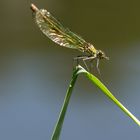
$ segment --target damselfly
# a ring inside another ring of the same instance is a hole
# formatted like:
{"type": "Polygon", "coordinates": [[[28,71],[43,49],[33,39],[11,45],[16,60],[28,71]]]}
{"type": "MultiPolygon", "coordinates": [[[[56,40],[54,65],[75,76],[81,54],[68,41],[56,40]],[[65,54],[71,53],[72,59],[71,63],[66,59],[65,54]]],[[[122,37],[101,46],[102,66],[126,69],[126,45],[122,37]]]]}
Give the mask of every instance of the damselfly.
{"type": "Polygon", "coordinates": [[[84,53],[86,55],[82,56],[76,58],[78,59],[82,59],[85,64],[86,64],[85,61],[87,60],[91,60],[91,61],[95,59],[97,60],[97,67],[98,71],[99,60],[104,58],[108,60],[109,59],[105,54],[103,51],[95,49],[95,48],[92,44],[88,43],[82,38],[69,30],[69,29],[64,27],[61,23],[52,16],[47,10],[43,9],[39,9],[33,4],[31,4],[31,8],[35,15],[35,19],[36,23],[42,32],[49,38],[54,42],[60,45],[61,46],[73,49],[76,49],[84,53]]]}

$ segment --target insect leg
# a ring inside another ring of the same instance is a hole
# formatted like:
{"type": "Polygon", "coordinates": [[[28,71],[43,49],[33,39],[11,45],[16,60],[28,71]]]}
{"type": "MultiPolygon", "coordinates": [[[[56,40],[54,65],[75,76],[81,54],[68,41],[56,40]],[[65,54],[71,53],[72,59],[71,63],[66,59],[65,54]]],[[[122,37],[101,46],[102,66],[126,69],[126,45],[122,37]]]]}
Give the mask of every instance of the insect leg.
{"type": "Polygon", "coordinates": [[[84,65],[85,65],[88,71],[91,71],[92,64],[93,60],[97,57],[95,56],[91,56],[83,58],[84,65]],[[87,60],[90,60],[90,70],[88,67],[86,63],[87,60]]]}
{"type": "Polygon", "coordinates": [[[88,71],[89,71],[89,69],[86,63],[86,59],[82,59],[85,66],[88,71]]]}
{"type": "Polygon", "coordinates": [[[74,62],[76,59],[76,64],[78,65],[79,64],[79,60],[82,60],[86,58],[88,56],[78,56],[74,58],[74,62]]]}
{"type": "Polygon", "coordinates": [[[100,75],[101,75],[99,67],[99,59],[97,59],[97,62],[96,67],[99,74],[100,75]]]}

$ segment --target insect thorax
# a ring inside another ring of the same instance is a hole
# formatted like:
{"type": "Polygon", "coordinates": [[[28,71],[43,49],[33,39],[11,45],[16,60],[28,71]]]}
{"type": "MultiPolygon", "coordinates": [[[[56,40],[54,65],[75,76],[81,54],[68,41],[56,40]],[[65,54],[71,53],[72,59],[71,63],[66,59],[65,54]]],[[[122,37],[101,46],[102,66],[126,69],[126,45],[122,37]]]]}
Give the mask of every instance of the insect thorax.
{"type": "Polygon", "coordinates": [[[93,45],[89,43],[87,43],[84,48],[84,52],[88,53],[88,54],[92,55],[96,54],[97,51],[93,45]]]}

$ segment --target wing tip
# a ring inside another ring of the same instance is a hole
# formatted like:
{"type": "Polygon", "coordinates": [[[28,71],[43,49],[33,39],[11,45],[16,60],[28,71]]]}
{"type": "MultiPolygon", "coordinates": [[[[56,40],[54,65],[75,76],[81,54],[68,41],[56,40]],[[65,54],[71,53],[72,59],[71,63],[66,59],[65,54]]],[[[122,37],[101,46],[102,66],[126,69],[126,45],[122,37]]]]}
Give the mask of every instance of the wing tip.
{"type": "Polygon", "coordinates": [[[38,9],[32,2],[30,6],[30,7],[33,12],[37,12],[38,10],[38,9]]]}

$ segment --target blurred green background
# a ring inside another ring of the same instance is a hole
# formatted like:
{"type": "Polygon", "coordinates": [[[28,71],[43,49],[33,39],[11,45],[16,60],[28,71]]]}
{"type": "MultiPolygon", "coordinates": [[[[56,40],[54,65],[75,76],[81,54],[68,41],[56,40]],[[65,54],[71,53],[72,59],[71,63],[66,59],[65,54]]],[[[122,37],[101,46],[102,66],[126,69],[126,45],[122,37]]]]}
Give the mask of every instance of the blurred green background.
{"type": "MultiPolygon", "coordinates": [[[[95,67],[94,72],[123,104],[135,115],[140,119],[140,93],[140,7],[140,1],[136,0],[119,0],[115,1],[107,0],[89,0],[85,1],[77,0],[36,0],[32,1],[14,0],[10,1],[6,0],[0,2],[0,88],[0,139],[5,140],[49,140],[51,135],[59,113],[67,87],[71,78],[73,65],[73,58],[81,53],[77,51],[60,47],[51,41],[42,34],[34,22],[30,6],[31,2],[35,4],[40,8],[47,8],[64,26],[81,35],[87,41],[94,44],[95,47],[104,51],[110,57],[109,61],[104,60],[100,62],[101,77],[98,75],[95,67]]],[[[98,140],[106,139],[111,140],[125,139],[129,140],[134,139],[140,139],[139,127],[130,119],[117,107],[109,100],[103,94],[98,88],[93,86],[84,76],[80,76],[76,84],[66,117],[61,137],[62,140],[89,140],[93,139],[98,140]]]]}

